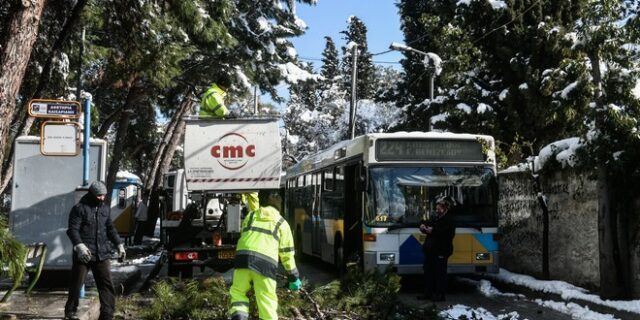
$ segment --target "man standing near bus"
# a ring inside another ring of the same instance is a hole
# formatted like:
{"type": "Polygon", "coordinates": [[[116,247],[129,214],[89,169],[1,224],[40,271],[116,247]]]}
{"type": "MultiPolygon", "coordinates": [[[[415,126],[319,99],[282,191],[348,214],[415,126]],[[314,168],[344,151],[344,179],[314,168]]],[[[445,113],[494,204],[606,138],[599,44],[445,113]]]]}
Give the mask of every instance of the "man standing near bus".
{"type": "Polygon", "coordinates": [[[448,259],[453,252],[453,239],[455,235],[455,228],[452,220],[452,216],[448,213],[454,204],[454,200],[449,196],[443,196],[436,199],[436,216],[433,222],[420,224],[420,229],[422,233],[426,234],[426,238],[423,244],[423,251],[425,259],[423,264],[425,283],[425,296],[419,299],[428,299],[435,302],[445,300],[445,296],[447,281],[447,265],[448,259]]]}
{"type": "Polygon", "coordinates": [[[232,284],[230,289],[231,305],[229,313],[232,320],[243,320],[249,318],[249,300],[247,293],[253,285],[260,319],[278,319],[277,313],[276,276],[278,272],[278,258],[289,275],[289,289],[294,290],[300,289],[301,283],[294,259],[294,244],[292,235],[289,225],[279,212],[282,201],[276,190],[263,190],[259,192],[258,203],[251,200],[256,196],[248,195],[248,203],[251,210],[259,204],[264,204],[249,213],[242,222],[242,232],[237,245],[232,284]]]}
{"type": "Polygon", "coordinates": [[[77,313],[81,287],[83,286],[86,275],[89,269],[92,271],[98,291],[100,303],[100,313],[99,320],[109,320],[113,319],[115,308],[115,292],[111,278],[110,263],[111,254],[107,245],[109,241],[117,247],[119,259],[124,260],[126,253],[117,231],[113,225],[110,215],[110,207],[104,203],[107,192],[107,186],[102,181],[95,181],[90,185],[89,190],[71,210],[68,221],[67,234],[72,243],[74,252],[68,297],[65,307],[65,319],[74,320],[79,320],[77,313]]]}

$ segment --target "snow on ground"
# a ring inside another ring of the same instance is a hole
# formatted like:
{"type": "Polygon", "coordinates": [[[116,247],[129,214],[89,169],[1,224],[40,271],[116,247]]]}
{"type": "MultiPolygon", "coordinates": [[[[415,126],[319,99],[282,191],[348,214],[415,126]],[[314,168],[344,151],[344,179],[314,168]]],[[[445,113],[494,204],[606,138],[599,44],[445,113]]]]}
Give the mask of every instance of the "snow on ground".
{"type": "MultiPolygon", "coordinates": [[[[561,296],[564,300],[574,299],[585,300],[600,305],[623,311],[631,312],[640,314],[640,300],[621,301],[611,300],[602,300],[598,295],[590,293],[588,290],[573,285],[563,281],[551,280],[538,280],[530,276],[510,272],[505,269],[500,269],[499,274],[488,274],[487,276],[496,280],[517,285],[524,286],[533,290],[557,294],[561,296]]],[[[611,319],[613,318],[589,318],[590,319],[611,319]]],[[[573,309],[567,303],[566,309],[573,309]]],[[[587,319],[580,317],[577,319],[587,319]]]]}
{"type": "Polygon", "coordinates": [[[548,308],[553,309],[562,313],[571,315],[573,319],[590,320],[610,320],[619,319],[609,314],[603,314],[589,310],[589,307],[583,307],[575,303],[570,302],[570,303],[561,302],[553,301],[544,301],[540,299],[536,299],[535,302],[544,307],[548,308]]]}
{"type": "MultiPolygon", "coordinates": [[[[534,302],[541,306],[569,315],[574,319],[589,320],[612,320],[618,319],[609,314],[604,314],[592,311],[588,307],[584,307],[572,302],[535,299],[534,302]]],[[[470,307],[462,305],[457,305],[440,313],[441,316],[456,319],[463,315],[470,319],[481,319],[485,320],[492,319],[520,319],[516,312],[495,316],[483,308],[474,309],[470,307]]],[[[500,296],[505,297],[511,297],[519,299],[527,299],[523,294],[504,293],[493,287],[490,281],[486,280],[482,280],[478,281],[465,278],[458,278],[459,281],[475,286],[479,292],[485,296],[490,297],[500,296]]],[[[537,280],[528,279],[525,281],[515,283],[520,285],[524,284],[531,289],[539,288],[541,284],[536,284],[537,280]]],[[[504,278],[508,279],[512,279],[520,277],[531,277],[519,275],[501,269],[501,272],[506,274],[504,278]]],[[[572,285],[559,281],[555,281],[554,286],[565,289],[572,285]]],[[[552,292],[546,290],[543,292],[552,292]]],[[[563,299],[567,299],[563,295],[563,299]]],[[[497,275],[496,278],[501,278],[497,275]]],[[[585,289],[577,288],[583,290],[585,289]]]]}
{"type": "Polygon", "coordinates": [[[508,297],[512,297],[522,299],[527,298],[521,294],[509,293],[505,293],[501,292],[496,288],[492,286],[490,281],[486,280],[482,280],[478,281],[466,278],[457,278],[457,282],[458,281],[469,284],[475,286],[480,293],[487,297],[501,296],[508,297]]]}
{"type": "Polygon", "coordinates": [[[440,312],[438,315],[446,319],[471,319],[494,320],[521,320],[520,316],[517,312],[513,312],[506,314],[501,314],[497,316],[494,315],[490,312],[482,308],[474,309],[464,305],[456,304],[445,310],[440,312]]]}

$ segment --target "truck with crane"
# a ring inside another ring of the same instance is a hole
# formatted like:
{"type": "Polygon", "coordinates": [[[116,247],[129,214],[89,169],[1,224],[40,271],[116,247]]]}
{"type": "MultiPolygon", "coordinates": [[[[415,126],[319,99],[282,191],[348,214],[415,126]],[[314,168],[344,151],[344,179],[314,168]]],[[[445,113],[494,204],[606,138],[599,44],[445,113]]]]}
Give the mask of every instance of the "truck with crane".
{"type": "Polygon", "coordinates": [[[265,189],[276,189],[280,187],[281,164],[281,146],[277,118],[251,118],[249,119],[187,119],[184,140],[184,168],[167,173],[163,178],[164,195],[163,208],[161,216],[161,237],[165,246],[170,276],[192,277],[193,267],[209,267],[221,273],[233,267],[236,244],[240,236],[241,221],[246,210],[241,202],[241,194],[265,189]]]}

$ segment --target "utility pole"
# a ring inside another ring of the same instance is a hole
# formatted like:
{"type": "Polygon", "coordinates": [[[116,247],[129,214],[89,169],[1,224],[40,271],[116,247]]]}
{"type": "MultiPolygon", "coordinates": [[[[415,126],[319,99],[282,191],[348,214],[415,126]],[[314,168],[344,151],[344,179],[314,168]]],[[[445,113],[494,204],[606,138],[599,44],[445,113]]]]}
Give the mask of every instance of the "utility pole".
{"type": "MultiPolygon", "coordinates": [[[[425,62],[426,68],[426,70],[429,76],[429,102],[432,103],[434,98],[434,90],[435,68],[430,61],[428,65],[425,62]]],[[[429,115],[427,118],[427,131],[431,131],[432,130],[431,117],[431,110],[429,110],[429,115]]],[[[426,55],[425,60],[429,59],[427,57],[426,55]]]]}
{"type": "Polygon", "coordinates": [[[357,59],[358,53],[357,44],[354,43],[352,49],[352,67],[351,88],[351,92],[350,115],[349,122],[350,134],[350,138],[353,139],[355,134],[355,122],[357,102],[357,89],[356,85],[357,81],[357,59]]]}
{"type": "Polygon", "coordinates": [[[82,60],[84,52],[84,48],[85,36],[86,28],[83,27],[82,32],[79,51],[79,59],[77,73],[77,83],[76,96],[76,100],[80,101],[81,99],[82,85],[82,60]]]}
{"type": "Polygon", "coordinates": [[[256,85],[254,88],[254,111],[253,109],[254,116],[258,114],[258,97],[257,92],[258,88],[256,85]]]}

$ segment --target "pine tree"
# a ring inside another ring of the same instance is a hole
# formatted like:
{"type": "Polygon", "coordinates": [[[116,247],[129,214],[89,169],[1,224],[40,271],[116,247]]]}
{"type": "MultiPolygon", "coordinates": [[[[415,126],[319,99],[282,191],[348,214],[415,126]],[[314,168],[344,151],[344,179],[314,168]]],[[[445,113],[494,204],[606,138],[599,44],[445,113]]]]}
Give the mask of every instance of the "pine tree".
{"type": "Polygon", "coordinates": [[[325,78],[325,82],[330,84],[337,80],[336,78],[340,75],[339,63],[338,56],[338,52],[335,45],[334,40],[330,37],[326,36],[325,39],[326,43],[322,55],[322,60],[321,75],[325,78]]]}
{"type": "MultiPolygon", "coordinates": [[[[356,87],[358,99],[369,99],[373,98],[374,91],[373,87],[374,77],[374,68],[371,54],[368,49],[367,36],[367,29],[363,21],[352,15],[348,20],[347,29],[341,32],[347,45],[352,42],[358,45],[357,69],[357,76],[356,87]]],[[[342,65],[343,83],[348,93],[351,94],[351,74],[353,57],[349,47],[342,46],[343,58],[342,65]]]]}
{"type": "Polygon", "coordinates": [[[434,126],[438,129],[459,132],[483,133],[495,135],[501,149],[507,149],[515,143],[523,143],[530,147],[511,155],[510,163],[519,161],[560,136],[573,136],[585,130],[580,114],[586,112],[587,105],[576,96],[565,99],[561,92],[572,82],[567,82],[577,71],[570,62],[571,46],[567,38],[576,20],[576,13],[580,11],[581,2],[519,1],[508,7],[494,6],[491,2],[479,1],[453,4],[448,1],[402,1],[400,5],[406,43],[419,50],[435,52],[444,59],[443,71],[436,80],[437,93],[434,101],[429,101],[425,95],[426,80],[424,67],[412,53],[403,62],[407,75],[402,90],[407,98],[399,104],[403,107],[408,106],[406,129],[425,129],[428,117],[441,120],[434,126]]]}
{"type": "Polygon", "coordinates": [[[581,66],[585,74],[576,79],[577,86],[587,87],[581,93],[590,105],[585,121],[590,124],[590,131],[583,136],[586,147],[580,159],[588,170],[595,168],[598,186],[599,245],[600,249],[600,270],[608,270],[600,275],[600,294],[603,298],[616,299],[633,298],[635,274],[633,243],[638,236],[638,231],[627,226],[637,224],[635,208],[628,200],[637,197],[639,190],[640,172],[638,164],[640,160],[640,142],[637,135],[640,116],[640,97],[631,93],[640,79],[637,51],[627,44],[639,42],[638,31],[637,3],[603,0],[586,4],[581,21],[577,26],[577,41],[573,47],[579,58],[574,63],[581,66]]]}

